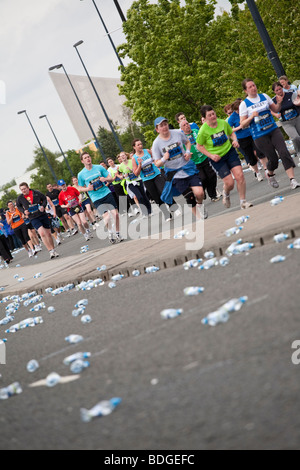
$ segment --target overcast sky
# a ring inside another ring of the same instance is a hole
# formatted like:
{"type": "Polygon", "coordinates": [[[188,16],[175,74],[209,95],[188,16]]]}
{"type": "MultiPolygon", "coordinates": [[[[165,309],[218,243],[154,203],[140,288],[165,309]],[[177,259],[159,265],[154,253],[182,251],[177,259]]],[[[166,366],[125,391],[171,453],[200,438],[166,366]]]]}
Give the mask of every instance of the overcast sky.
{"type": "MultiPolygon", "coordinates": [[[[94,6],[92,0],[0,0],[1,27],[0,32],[0,129],[1,157],[0,186],[22,175],[33,162],[33,152],[38,143],[25,114],[17,115],[18,111],[25,109],[42,145],[54,152],[60,151],[45,119],[38,118],[45,113],[63,150],[80,148],[81,144],[48,74],[48,67],[62,63],[68,74],[86,75],[73,44],[80,40],[84,41],[79,50],[90,76],[110,77],[119,78],[118,60],[94,6]],[[5,84],[5,104],[1,103],[3,96],[3,84],[5,84]]],[[[113,0],[94,0],[109,31],[113,31],[122,27],[122,22],[113,0]]],[[[112,34],[113,43],[117,46],[124,41],[124,36],[121,29],[112,34]]],[[[119,4],[125,15],[133,0],[119,0],[119,4]]],[[[219,0],[217,5],[229,11],[230,5],[227,0],[219,0]]]]}

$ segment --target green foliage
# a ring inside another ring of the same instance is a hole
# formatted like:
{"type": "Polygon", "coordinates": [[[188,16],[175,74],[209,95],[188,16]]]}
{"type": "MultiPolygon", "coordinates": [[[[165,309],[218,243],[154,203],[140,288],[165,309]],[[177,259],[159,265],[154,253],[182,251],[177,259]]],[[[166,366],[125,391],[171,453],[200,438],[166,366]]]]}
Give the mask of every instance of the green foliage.
{"type": "MultiPolygon", "coordinates": [[[[10,192],[8,189],[4,190],[4,194],[0,200],[0,207],[4,209],[7,209],[7,205],[8,201],[13,200],[13,201],[16,200],[17,196],[17,194],[15,190],[10,190],[10,192]]],[[[14,184],[15,186],[15,183],[14,184]]]]}

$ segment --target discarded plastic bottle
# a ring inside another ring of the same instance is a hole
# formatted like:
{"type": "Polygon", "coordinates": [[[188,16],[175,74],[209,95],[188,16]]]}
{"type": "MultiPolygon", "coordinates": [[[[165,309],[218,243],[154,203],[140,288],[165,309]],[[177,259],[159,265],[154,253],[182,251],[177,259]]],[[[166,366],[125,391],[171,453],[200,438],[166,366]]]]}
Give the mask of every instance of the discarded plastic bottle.
{"type": "Polygon", "coordinates": [[[219,265],[222,266],[227,266],[229,263],[229,258],[225,256],[223,257],[221,257],[218,262],[219,262],[219,265]]]}
{"type": "Polygon", "coordinates": [[[118,274],[111,277],[112,281],[118,281],[124,278],[124,275],[120,274],[118,274]]]}
{"type": "Polygon", "coordinates": [[[83,339],[84,338],[80,335],[72,334],[66,337],[65,338],[66,341],[72,344],[75,344],[81,342],[83,339]]]}
{"type": "Polygon", "coordinates": [[[18,282],[22,282],[26,279],[23,277],[19,278],[18,277],[18,282]]]}
{"type": "Polygon", "coordinates": [[[277,196],[270,201],[271,206],[275,206],[282,202],[284,199],[285,198],[281,196],[277,196]]]}
{"type": "Polygon", "coordinates": [[[209,269],[214,266],[218,265],[218,261],[216,257],[209,259],[204,262],[197,268],[200,270],[206,269],[205,270],[209,269]]]}
{"type": "Polygon", "coordinates": [[[51,372],[46,378],[46,384],[48,387],[52,387],[56,385],[60,382],[61,378],[60,375],[55,372],[51,372]]]}
{"type": "Polygon", "coordinates": [[[16,273],[13,277],[15,278],[13,279],[18,279],[19,277],[18,273],[17,275],[16,273]]]}
{"type": "Polygon", "coordinates": [[[49,313],[54,313],[55,312],[55,308],[53,306],[49,306],[47,310],[48,310],[49,313]]]}
{"type": "Polygon", "coordinates": [[[8,386],[0,389],[0,399],[3,399],[1,400],[7,399],[14,395],[22,393],[22,389],[19,383],[20,382],[14,382],[8,386]]]}
{"type": "Polygon", "coordinates": [[[49,287],[45,289],[46,294],[47,293],[51,293],[53,290],[53,288],[51,287],[49,287]]]}
{"type": "Polygon", "coordinates": [[[242,305],[244,305],[248,298],[247,296],[242,296],[238,298],[234,298],[228,301],[221,306],[220,309],[223,309],[228,312],[232,312],[237,311],[241,309],[242,305]]]}
{"type": "Polygon", "coordinates": [[[85,306],[80,306],[82,307],[73,310],[72,312],[72,316],[76,317],[80,315],[84,314],[85,310],[85,306]]]}
{"type": "Polygon", "coordinates": [[[81,322],[84,324],[90,323],[92,320],[91,316],[89,315],[83,315],[81,319],[81,322]]]}
{"type": "Polygon", "coordinates": [[[206,317],[201,320],[202,324],[207,324],[211,326],[214,326],[220,323],[224,323],[228,321],[229,317],[229,315],[227,311],[220,309],[219,310],[209,313],[206,317]]]}
{"type": "Polygon", "coordinates": [[[138,270],[133,270],[132,273],[133,276],[138,277],[140,275],[140,271],[138,270]]]}
{"type": "Polygon", "coordinates": [[[69,356],[68,356],[63,360],[63,364],[68,365],[69,365],[73,362],[79,359],[86,359],[90,357],[91,355],[91,353],[89,352],[78,352],[73,354],[69,356]]]}
{"type": "Polygon", "coordinates": [[[241,226],[241,224],[246,223],[250,217],[247,214],[246,216],[242,216],[238,218],[235,220],[235,224],[238,226],[241,226]]]}
{"type": "Polygon", "coordinates": [[[38,311],[45,308],[45,303],[43,302],[41,302],[30,309],[30,312],[37,311],[38,311]]]}
{"type": "Polygon", "coordinates": [[[88,299],[81,299],[83,300],[78,301],[75,305],[76,309],[77,308],[88,305],[88,299]]]}
{"type": "Polygon", "coordinates": [[[247,243],[238,244],[229,247],[227,251],[226,249],[226,253],[230,255],[234,254],[238,254],[243,252],[247,252],[248,251],[254,247],[254,244],[249,242],[245,242],[247,243]]]}
{"type": "Polygon", "coordinates": [[[111,288],[115,288],[116,287],[116,283],[114,282],[109,282],[108,287],[111,288]]]}
{"type": "Polygon", "coordinates": [[[286,247],[289,249],[300,249],[300,238],[297,239],[286,247]]]}
{"type": "Polygon", "coordinates": [[[121,403],[122,399],[118,397],[114,397],[109,400],[104,400],[100,402],[92,408],[90,410],[83,408],[80,409],[80,413],[81,419],[84,422],[89,422],[95,417],[107,416],[108,415],[121,403]]]}
{"type": "Polygon", "coordinates": [[[229,237],[238,233],[244,228],[241,226],[237,226],[239,227],[232,227],[226,230],[225,233],[226,236],[229,237]]]}
{"type": "Polygon", "coordinates": [[[98,272],[99,271],[102,271],[106,270],[107,266],[106,268],[106,265],[102,265],[101,267],[97,267],[98,272]]]}
{"type": "Polygon", "coordinates": [[[90,365],[89,361],[84,360],[80,359],[78,359],[73,362],[72,362],[70,367],[70,371],[75,374],[79,374],[81,372],[90,365]]]}
{"type": "Polygon", "coordinates": [[[36,273],[33,277],[34,278],[38,278],[42,276],[42,273],[38,272],[40,273],[36,273]]]}
{"type": "Polygon", "coordinates": [[[272,263],[276,263],[280,262],[285,261],[286,257],[281,255],[277,255],[277,256],[271,258],[270,261],[272,263]]]}
{"type": "Polygon", "coordinates": [[[159,267],[153,266],[148,266],[150,267],[146,267],[145,272],[147,273],[151,273],[155,272],[159,270],[159,267]]]}
{"type": "Polygon", "coordinates": [[[197,295],[202,292],[204,291],[204,287],[190,286],[192,287],[188,287],[184,288],[184,295],[187,296],[192,296],[197,295]]]}
{"type": "Polygon", "coordinates": [[[175,318],[176,317],[180,315],[183,311],[183,309],[174,309],[170,308],[172,309],[165,309],[161,311],[161,314],[162,318],[167,319],[175,318]]]}
{"type": "Polygon", "coordinates": [[[278,233],[280,234],[275,235],[273,238],[275,242],[279,243],[284,241],[288,238],[289,238],[288,234],[282,233],[278,233]]]}
{"type": "Polygon", "coordinates": [[[215,256],[214,252],[210,251],[208,251],[204,253],[204,257],[207,259],[210,259],[215,257],[215,256]]]}
{"type": "MultiPolygon", "coordinates": [[[[1,320],[0,321],[0,325],[5,325],[14,320],[15,317],[10,315],[7,315],[6,317],[1,320]]],[[[0,341],[1,343],[1,339],[0,341]]]]}
{"type": "Polygon", "coordinates": [[[39,367],[39,365],[38,361],[37,361],[33,359],[28,362],[26,367],[28,372],[32,373],[36,371],[39,367]]]}
{"type": "Polygon", "coordinates": [[[191,268],[196,267],[198,266],[201,261],[202,263],[202,259],[201,258],[199,259],[194,259],[184,262],[183,265],[184,269],[187,270],[191,268]]]}
{"type": "Polygon", "coordinates": [[[185,229],[183,230],[182,230],[176,234],[174,235],[174,239],[181,239],[185,236],[189,234],[189,231],[185,229]]]}

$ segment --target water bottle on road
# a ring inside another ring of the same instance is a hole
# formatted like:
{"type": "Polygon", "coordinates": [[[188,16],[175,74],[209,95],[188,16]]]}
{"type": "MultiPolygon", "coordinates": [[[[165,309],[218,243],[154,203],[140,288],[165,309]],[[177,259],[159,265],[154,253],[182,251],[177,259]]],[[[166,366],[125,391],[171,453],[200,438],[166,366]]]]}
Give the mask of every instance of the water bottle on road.
{"type": "Polygon", "coordinates": [[[210,268],[215,266],[218,265],[218,261],[216,257],[209,259],[202,263],[198,268],[200,270],[206,269],[204,270],[210,269],[210,268]]]}
{"type": "Polygon", "coordinates": [[[80,335],[74,334],[72,334],[66,337],[65,338],[66,341],[72,344],[75,344],[81,342],[83,339],[84,338],[80,335]]]}
{"type": "Polygon", "coordinates": [[[276,256],[271,258],[270,261],[272,263],[277,263],[285,261],[286,257],[282,255],[278,255],[276,256]]]}
{"type": "Polygon", "coordinates": [[[107,416],[108,415],[120,404],[122,400],[118,397],[114,397],[109,400],[104,400],[100,402],[92,408],[90,410],[83,408],[80,409],[80,413],[81,419],[84,422],[89,422],[95,417],[107,416]]]}
{"type": "Polygon", "coordinates": [[[7,399],[14,395],[22,393],[22,389],[20,384],[18,383],[20,382],[14,382],[8,386],[0,389],[0,399],[5,400],[3,399],[7,399]]]}
{"type": "Polygon", "coordinates": [[[161,311],[161,314],[162,318],[167,319],[175,318],[176,317],[180,315],[183,311],[183,309],[175,309],[169,308],[171,309],[165,309],[161,311]]]}
{"type": "Polygon", "coordinates": [[[59,383],[61,379],[60,375],[55,372],[51,372],[46,378],[46,385],[49,387],[53,387],[59,383]]]}
{"type": "Polygon", "coordinates": [[[204,287],[191,286],[189,287],[184,288],[184,295],[187,296],[192,296],[197,295],[202,292],[204,291],[204,287]]]}
{"type": "Polygon", "coordinates": [[[289,249],[300,249],[300,238],[297,239],[286,247],[289,249]]]}
{"type": "Polygon", "coordinates": [[[242,224],[247,222],[250,217],[247,214],[246,216],[242,216],[238,218],[235,220],[235,224],[238,226],[241,226],[242,224]]]}
{"type": "Polygon", "coordinates": [[[39,367],[39,365],[38,361],[37,361],[33,359],[28,362],[26,367],[28,372],[32,373],[36,371],[39,367]]]}
{"type": "Polygon", "coordinates": [[[150,267],[146,267],[145,271],[146,273],[150,273],[157,272],[159,269],[159,267],[153,266],[148,266],[150,267]]]}
{"type": "Polygon", "coordinates": [[[275,235],[273,238],[276,243],[280,243],[284,241],[289,238],[288,234],[282,233],[278,233],[280,234],[275,235]]]}
{"type": "Polygon", "coordinates": [[[83,299],[79,301],[75,304],[75,308],[77,308],[88,305],[88,299],[83,299]]]}
{"type": "Polygon", "coordinates": [[[241,226],[237,226],[239,227],[232,227],[226,230],[225,233],[226,236],[229,237],[238,233],[244,228],[241,226]]]}
{"type": "Polygon", "coordinates": [[[284,199],[285,198],[281,196],[277,196],[270,201],[271,206],[275,206],[282,202],[284,199]]]}
{"type": "Polygon", "coordinates": [[[118,281],[124,278],[124,275],[120,274],[116,274],[118,275],[113,275],[111,279],[113,280],[111,281],[118,281]]]}
{"type": "Polygon", "coordinates": [[[63,360],[63,364],[68,365],[69,365],[73,362],[79,359],[86,359],[90,357],[91,355],[91,353],[89,352],[78,352],[73,354],[69,356],[68,356],[63,360]]]}
{"type": "Polygon", "coordinates": [[[81,359],[77,359],[71,363],[70,369],[72,373],[77,374],[78,374],[81,372],[90,365],[89,361],[88,361],[81,359]]]}
{"type": "Polygon", "coordinates": [[[207,324],[211,326],[214,326],[220,323],[224,323],[228,321],[229,317],[229,315],[227,311],[222,309],[219,309],[219,310],[209,313],[206,317],[201,320],[202,324],[207,324]]]}

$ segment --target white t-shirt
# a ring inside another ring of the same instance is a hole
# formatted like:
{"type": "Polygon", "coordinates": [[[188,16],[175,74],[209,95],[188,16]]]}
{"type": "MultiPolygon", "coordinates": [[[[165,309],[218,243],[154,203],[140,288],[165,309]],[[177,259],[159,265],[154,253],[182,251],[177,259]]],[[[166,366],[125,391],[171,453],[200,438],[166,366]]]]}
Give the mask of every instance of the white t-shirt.
{"type": "Polygon", "coordinates": [[[266,99],[265,101],[260,101],[260,98],[258,94],[255,98],[251,98],[247,97],[247,99],[254,105],[247,107],[245,102],[244,101],[240,103],[239,110],[239,115],[242,116],[250,117],[254,111],[261,112],[268,110],[269,110],[270,105],[275,104],[272,100],[268,95],[263,93],[263,94],[266,99]]]}

